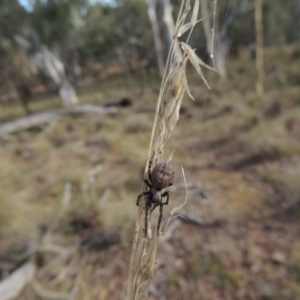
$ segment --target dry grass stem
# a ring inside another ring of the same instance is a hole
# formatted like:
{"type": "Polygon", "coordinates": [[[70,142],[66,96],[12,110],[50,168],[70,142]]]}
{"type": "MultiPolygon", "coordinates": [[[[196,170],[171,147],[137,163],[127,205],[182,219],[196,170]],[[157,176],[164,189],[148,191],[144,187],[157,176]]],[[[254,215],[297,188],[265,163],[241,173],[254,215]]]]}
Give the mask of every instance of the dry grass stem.
{"type": "MultiPolygon", "coordinates": [[[[197,71],[205,85],[210,88],[201,70],[201,66],[211,70],[215,70],[199,59],[192,48],[187,44],[194,27],[201,20],[197,20],[199,8],[199,0],[195,0],[191,16],[190,22],[186,22],[191,9],[190,0],[183,0],[181,6],[177,20],[173,40],[168,55],[165,72],[163,77],[154,120],[148,154],[148,160],[145,169],[145,175],[147,172],[149,163],[152,159],[152,167],[163,160],[163,155],[164,147],[171,135],[178,121],[181,104],[185,93],[193,100],[194,100],[188,86],[186,75],[186,70],[187,62],[190,61],[197,71]],[[185,43],[179,41],[179,37],[189,30],[191,30],[185,43]]],[[[145,199],[139,209],[135,230],[128,279],[126,297],[127,300],[137,300],[146,299],[148,294],[153,277],[158,264],[156,259],[159,237],[162,233],[155,230],[152,236],[151,226],[148,226],[148,231],[145,238],[142,230],[145,212],[145,199]]],[[[185,197],[182,203],[173,209],[167,222],[164,231],[164,233],[170,221],[179,210],[186,204],[187,198],[187,190],[184,172],[182,167],[182,172],[185,185],[185,197]]],[[[146,191],[147,187],[143,182],[142,192],[146,191]]],[[[150,225],[150,213],[147,217],[150,225]]]]}

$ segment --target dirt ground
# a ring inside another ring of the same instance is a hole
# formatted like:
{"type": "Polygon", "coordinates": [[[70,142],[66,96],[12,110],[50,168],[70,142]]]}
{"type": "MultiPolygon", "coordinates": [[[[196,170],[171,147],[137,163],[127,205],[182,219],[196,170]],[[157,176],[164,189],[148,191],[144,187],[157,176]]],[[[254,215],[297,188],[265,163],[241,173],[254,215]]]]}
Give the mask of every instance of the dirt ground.
{"type": "MultiPolygon", "coordinates": [[[[212,89],[209,93],[194,75],[190,74],[191,89],[196,101],[184,100],[180,120],[166,148],[166,157],[175,149],[172,164],[176,173],[174,186],[169,188],[171,196],[170,203],[164,212],[164,222],[172,209],[183,197],[181,166],[185,169],[189,192],[188,203],[170,224],[159,247],[158,258],[159,265],[148,299],[300,299],[300,49],[291,47],[266,52],[266,94],[260,99],[255,92],[255,63],[245,55],[228,63],[228,79],[224,82],[213,76],[210,81],[212,89]]],[[[140,190],[159,85],[157,80],[145,78],[138,81],[130,79],[129,83],[116,79],[91,87],[82,88],[78,91],[80,102],[102,105],[128,96],[134,103],[115,116],[91,116],[65,117],[50,124],[1,138],[0,151],[1,160],[0,179],[0,280],[5,278],[31,257],[36,263],[38,268],[35,278],[17,299],[107,299],[111,300],[124,298],[135,220],[137,215],[136,198],[140,190]],[[51,245],[52,249],[37,251],[33,257],[32,250],[42,245],[51,245]]],[[[2,106],[1,121],[18,114],[17,108],[2,106]]],[[[45,100],[45,107],[50,107],[51,98],[32,102],[32,110],[41,111],[45,100]]],[[[158,217],[158,211],[153,211],[153,218],[158,217]]]]}

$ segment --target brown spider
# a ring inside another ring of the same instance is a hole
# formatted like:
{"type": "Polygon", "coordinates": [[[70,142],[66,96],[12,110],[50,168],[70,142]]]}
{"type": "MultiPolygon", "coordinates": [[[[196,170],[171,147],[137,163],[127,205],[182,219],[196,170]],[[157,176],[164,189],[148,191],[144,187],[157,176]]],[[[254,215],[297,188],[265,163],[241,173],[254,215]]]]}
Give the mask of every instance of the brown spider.
{"type": "Polygon", "coordinates": [[[145,203],[145,238],[147,234],[149,220],[149,211],[150,215],[156,207],[160,205],[160,213],[157,226],[157,232],[159,232],[161,222],[163,213],[163,205],[168,205],[169,199],[169,192],[167,191],[162,194],[160,192],[165,188],[172,185],[174,180],[174,172],[172,167],[169,162],[164,162],[158,163],[151,171],[152,162],[152,158],[149,162],[148,171],[148,176],[149,182],[147,179],[143,178],[144,183],[148,186],[150,190],[140,193],[137,199],[136,205],[139,206],[140,199],[145,196],[148,196],[145,203]],[[166,197],[166,201],[164,203],[161,199],[166,197]]]}

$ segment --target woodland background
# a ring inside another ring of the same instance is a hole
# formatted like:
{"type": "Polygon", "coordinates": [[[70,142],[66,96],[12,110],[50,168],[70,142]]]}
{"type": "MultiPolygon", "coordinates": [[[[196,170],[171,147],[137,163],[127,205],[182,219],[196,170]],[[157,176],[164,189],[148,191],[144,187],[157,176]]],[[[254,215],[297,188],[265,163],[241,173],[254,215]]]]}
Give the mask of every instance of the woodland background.
{"type": "MultiPolygon", "coordinates": [[[[17,292],[16,299],[123,299],[126,283],[135,218],[137,213],[136,198],[140,190],[153,118],[168,49],[172,36],[172,22],[176,17],[181,1],[117,0],[108,2],[81,0],[32,0],[22,5],[16,0],[0,0],[0,299],[4,299],[3,284],[9,284],[17,292]],[[11,276],[22,270],[20,290],[11,276]]],[[[189,193],[188,203],[180,215],[170,226],[171,234],[161,243],[158,256],[159,267],[148,299],[300,299],[300,209],[300,0],[223,0],[215,1],[201,0],[201,16],[205,18],[197,26],[191,38],[191,45],[201,59],[217,68],[219,73],[205,73],[212,90],[207,89],[191,68],[187,74],[195,102],[187,99],[183,103],[179,124],[167,147],[170,153],[176,149],[172,162],[176,174],[175,185],[169,189],[171,196],[170,205],[165,210],[165,216],[182,197],[181,164],[185,169],[189,193]],[[213,51],[214,61],[209,57],[213,51]]]]}

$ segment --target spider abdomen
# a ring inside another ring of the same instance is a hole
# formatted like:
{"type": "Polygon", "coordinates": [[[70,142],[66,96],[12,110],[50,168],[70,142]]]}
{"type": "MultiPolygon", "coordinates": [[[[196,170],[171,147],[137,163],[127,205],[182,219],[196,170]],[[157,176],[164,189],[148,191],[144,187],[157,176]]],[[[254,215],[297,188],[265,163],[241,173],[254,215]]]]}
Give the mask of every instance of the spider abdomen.
{"type": "Polygon", "coordinates": [[[153,168],[152,173],[152,182],[153,186],[159,190],[161,190],[173,184],[174,178],[174,171],[170,163],[166,162],[162,162],[160,163],[159,163],[153,168]]]}

